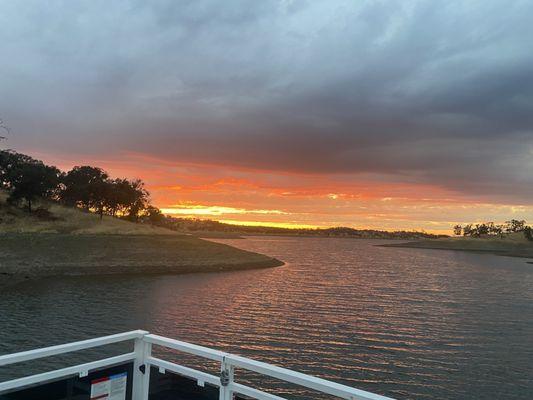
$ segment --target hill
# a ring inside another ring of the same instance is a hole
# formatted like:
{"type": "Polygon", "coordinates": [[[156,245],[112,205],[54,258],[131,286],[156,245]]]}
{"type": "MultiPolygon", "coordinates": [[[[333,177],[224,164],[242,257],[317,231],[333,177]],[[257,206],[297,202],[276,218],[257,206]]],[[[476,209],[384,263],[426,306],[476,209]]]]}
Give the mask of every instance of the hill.
{"type": "Polygon", "coordinates": [[[150,235],[154,234],[159,235],[177,234],[168,229],[147,224],[138,224],[105,215],[101,218],[94,213],[82,211],[78,208],[64,206],[52,201],[43,200],[37,205],[45,208],[39,208],[31,214],[24,210],[10,205],[6,202],[8,195],[4,191],[0,191],[0,233],[57,233],[80,234],[95,234],[150,235]]]}
{"type": "Polygon", "coordinates": [[[418,248],[429,249],[456,250],[478,252],[487,252],[500,255],[529,258],[533,258],[533,241],[527,240],[522,231],[498,236],[466,237],[454,237],[415,241],[382,245],[386,247],[395,247],[418,248]]]}
{"type": "Polygon", "coordinates": [[[446,235],[438,235],[425,232],[415,231],[391,231],[367,229],[359,229],[347,227],[318,228],[314,229],[308,228],[286,228],[266,226],[256,226],[234,225],[206,219],[197,219],[168,217],[157,222],[162,226],[182,232],[187,232],[198,237],[213,238],[220,237],[235,238],[241,235],[271,235],[327,237],[371,239],[401,239],[405,240],[449,237],[446,235]]]}
{"type": "Polygon", "coordinates": [[[190,235],[186,235],[167,229],[146,224],[139,224],[106,216],[101,219],[95,214],[45,201],[46,209],[37,210],[32,214],[5,203],[6,195],[2,193],[0,199],[0,287],[13,285],[26,280],[65,276],[121,274],[176,274],[198,272],[208,272],[273,267],[283,265],[282,261],[260,254],[246,251],[222,244],[206,241],[190,235]]]}

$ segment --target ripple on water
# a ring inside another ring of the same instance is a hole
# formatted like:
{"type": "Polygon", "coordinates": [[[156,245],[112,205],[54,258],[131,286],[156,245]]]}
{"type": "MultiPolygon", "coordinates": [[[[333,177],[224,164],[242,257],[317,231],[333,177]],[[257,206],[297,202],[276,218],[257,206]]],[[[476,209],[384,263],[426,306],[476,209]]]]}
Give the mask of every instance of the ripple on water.
{"type": "MultiPolygon", "coordinates": [[[[220,240],[248,250],[261,252],[288,262],[284,267],[264,270],[178,276],[138,277],[72,278],[29,283],[0,294],[0,354],[56,343],[141,328],[165,335],[245,355],[401,399],[466,399],[475,398],[526,399],[533,397],[533,268],[520,259],[458,252],[375,247],[376,241],[312,238],[255,237],[244,240],[220,240]]],[[[277,393],[308,399],[309,394],[281,384],[277,393]]],[[[252,376],[243,377],[265,386],[265,381],[252,376]]],[[[0,370],[4,377],[14,375],[17,370],[0,370]]],[[[60,361],[52,361],[38,365],[45,367],[57,366],[60,361]]]]}

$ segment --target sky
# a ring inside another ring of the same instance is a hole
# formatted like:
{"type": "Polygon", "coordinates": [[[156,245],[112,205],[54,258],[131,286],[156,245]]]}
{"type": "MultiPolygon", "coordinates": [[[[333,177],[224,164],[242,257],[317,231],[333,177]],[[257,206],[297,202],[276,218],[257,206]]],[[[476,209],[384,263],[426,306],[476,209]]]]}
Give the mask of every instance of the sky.
{"type": "Polygon", "coordinates": [[[349,226],[358,228],[415,229],[448,233],[453,224],[489,220],[499,222],[512,218],[533,219],[533,2],[529,1],[300,0],[152,1],[0,1],[0,116],[12,130],[4,145],[66,169],[83,164],[102,166],[113,175],[144,179],[154,204],[170,215],[209,218],[235,223],[276,224],[282,226],[349,226]]]}

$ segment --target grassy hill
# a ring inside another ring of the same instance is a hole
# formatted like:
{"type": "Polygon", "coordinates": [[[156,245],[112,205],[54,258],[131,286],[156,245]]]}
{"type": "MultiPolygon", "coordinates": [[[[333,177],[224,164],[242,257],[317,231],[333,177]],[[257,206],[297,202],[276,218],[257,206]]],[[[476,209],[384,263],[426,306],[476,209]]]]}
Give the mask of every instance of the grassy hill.
{"type": "Polygon", "coordinates": [[[176,234],[175,231],[146,224],[137,224],[104,215],[102,221],[98,215],[75,208],[63,206],[53,202],[44,201],[39,204],[48,211],[44,213],[37,211],[30,215],[27,211],[10,205],[6,203],[7,196],[6,192],[0,192],[0,233],[56,233],[79,234],[93,234],[152,235],[161,235],[176,234]]]}
{"type": "Polygon", "coordinates": [[[522,231],[517,233],[505,234],[501,236],[464,237],[454,237],[415,241],[383,245],[387,247],[397,247],[418,248],[431,249],[454,250],[481,252],[487,252],[495,254],[519,257],[533,258],[533,242],[526,239],[522,231]]]}
{"type": "Polygon", "coordinates": [[[143,274],[174,274],[274,267],[284,265],[280,261],[267,256],[204,240],[163,228],[154,227],[147,224],[138,224],[105,216],[101,221],[99,216],[73,208],[64,207],[54,203],[46,203],[47,211],[30,215],[26,211],[6,204],[4,194],[0,199],[0,287],[16,284],[26,280],[70,275],[143,274]]]}

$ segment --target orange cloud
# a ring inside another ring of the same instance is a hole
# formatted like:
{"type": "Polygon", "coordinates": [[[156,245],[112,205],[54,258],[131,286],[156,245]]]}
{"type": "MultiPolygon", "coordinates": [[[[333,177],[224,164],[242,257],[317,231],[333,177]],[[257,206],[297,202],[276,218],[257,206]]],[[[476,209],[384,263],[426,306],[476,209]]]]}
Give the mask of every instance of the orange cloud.
{"type": "Polygon", "coordinates": [[[214,206],[182,204],[167,208],[161,208],[161,210],[164,214],[171,215],[201,216],[218,216],[226,214],[244,214],[248,215],[257,214],[269,214],[284,215],[288,214],[279,210],[266,210],[250,209],[238,208],[223,206],[214,206]]]}
{"type": "Polygon", "coordinates": [[[144,179],[151,194],[152,202],[167,214],[188,217],[210,218],[237,224],[320,227],[337,226],[394,230],[399,229],[423,229],[434,232],[449,232],[453,224],[491,219],[497,222],[512,218],[521,218],[533,221],[533,206],[519,204],[494,203],[482,198],[473,198],[432,185],[409,182],[393,182],[388,176],[332,174],[303,174],[263,171],[207,165],[162,161],[139,154],[120,154],[112,159],[84,159],[78,156],[68,159],[50,155],[32,154],[67,170],[74,165],[86,164],[97,165],[109,171],[111,175],[144,179]]]}

